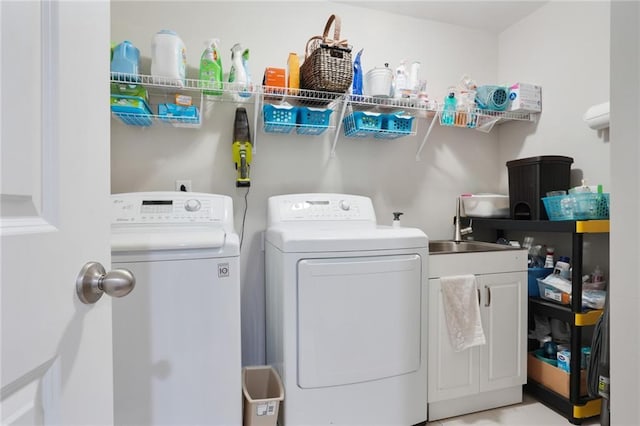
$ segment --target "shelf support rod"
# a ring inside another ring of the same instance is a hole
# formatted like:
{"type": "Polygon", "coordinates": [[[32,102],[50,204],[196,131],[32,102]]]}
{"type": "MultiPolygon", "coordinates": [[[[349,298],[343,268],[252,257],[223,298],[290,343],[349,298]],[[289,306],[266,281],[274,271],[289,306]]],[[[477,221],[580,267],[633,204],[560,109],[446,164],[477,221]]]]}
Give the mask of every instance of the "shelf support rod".
{"type": "Polygon", "coordinates": [[[439,111],[436,111],[436,112],[421,143],[416,154],[416,161],[420,161],[421,160],[420,155],[423,148],[433,128],[436,121],[439,121],[439,111]]]}
{"type": "Polygon", "coordinates": [[[334,158],[336,154],[335,152],[338,138],[339,138],[340,132],[342,125],[342,123],[346,109],[348,101],[343,97],[342,100],[342,106],[340,116],[337,124],[333,142],[330,154],[330,158],[334,158]]]}
{"type": "Polygon", "coordinates": [[[258,120],[259,116],[261,116],[261,102],[263,94],[261,87],[255,92],[254,110],[253,129],[254,139],[252,145],[252,154],[256,155],[257,147],[257,138],[258,130],[257,132],[258,120]]]}

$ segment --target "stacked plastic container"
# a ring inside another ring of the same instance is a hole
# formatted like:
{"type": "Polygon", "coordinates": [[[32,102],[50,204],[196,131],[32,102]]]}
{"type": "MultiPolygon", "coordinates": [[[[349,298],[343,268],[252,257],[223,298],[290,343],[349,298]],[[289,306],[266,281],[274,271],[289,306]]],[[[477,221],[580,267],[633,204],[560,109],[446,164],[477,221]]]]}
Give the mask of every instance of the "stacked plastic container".
{"type": "Polygon", "coordinates": [[[326,108],[296,107],[289,105],[279,105],[265,104],[263,108],[264,122],[264,130],[269,133],[277,133],[288,134],[295,128],[297,133],[303,135],[319,135],[325,132],[329,126],[329,121],[333,110],[326,108]]]}
{"type": "Polygon", "coordinates": [[[359,138],[373,136],[376,138],[389,139],[393,139],[411,134],[413,121],[414,117],[401,114],[387,114],[365,111],[355,111],[343,119],[344,131],[347,137],[359,138]]]}

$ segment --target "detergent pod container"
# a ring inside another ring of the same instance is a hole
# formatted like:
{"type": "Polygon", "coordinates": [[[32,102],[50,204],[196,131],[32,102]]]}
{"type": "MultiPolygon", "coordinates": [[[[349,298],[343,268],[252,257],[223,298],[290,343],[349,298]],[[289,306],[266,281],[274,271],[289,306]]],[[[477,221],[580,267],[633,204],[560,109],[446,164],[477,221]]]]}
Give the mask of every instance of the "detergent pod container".
{"type": "Polygon", "coordinates": [[[154,35],[151,47],[151,69],[152,79],[154,83],[172,85],[180,87],[184,87],[186,74],[186,48],[183,42],[175,32],[170,30],[162,30],[154,35]]]}
{"type": "Polygon", "coordinates": [[[238,96],[243,97],[251,97],[251,76],[248,67],[249,49],[243,49],[240,43],[236,43],[231,49],[231,62],[232,62],[229,74],[229,83],[231,83],[231,88],[238,91],[238,96]]]}
{"type": "Polygon", "coordinates": [[[140,81],[139,73],[140,61],[140,54],[139,49],[134,46],[130,41],[126,40],[115,46],[112,51],[111,68],[111,78],[115,80],[134,82],[140,81]]]}

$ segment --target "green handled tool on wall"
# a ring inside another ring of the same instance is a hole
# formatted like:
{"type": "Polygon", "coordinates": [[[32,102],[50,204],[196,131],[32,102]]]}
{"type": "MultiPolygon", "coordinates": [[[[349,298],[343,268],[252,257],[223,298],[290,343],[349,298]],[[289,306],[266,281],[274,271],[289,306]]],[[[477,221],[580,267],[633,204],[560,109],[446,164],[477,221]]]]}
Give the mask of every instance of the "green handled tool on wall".
{"type": "Polygon", "coordinates": [[[246,187],[250,186],[250,166],[252,159],[252,147],[249,126],[246,109],[243,107],[236,108],[234,127],[234,131],[232,149],[233,159],[237,172],[236,187],[246,187]]]}

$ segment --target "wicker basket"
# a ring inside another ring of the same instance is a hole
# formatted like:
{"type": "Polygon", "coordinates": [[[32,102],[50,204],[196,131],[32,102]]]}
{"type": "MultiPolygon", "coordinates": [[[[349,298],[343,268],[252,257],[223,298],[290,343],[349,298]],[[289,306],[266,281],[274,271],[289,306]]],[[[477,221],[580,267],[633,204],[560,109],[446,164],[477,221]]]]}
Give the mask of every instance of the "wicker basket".
{"type": "Polygon", "coordinates": [[[325,26],[323,36],[314,36],[307,42],[305,50],[305,60],[300,68],[300,87],[304,89],[327,92],[346,93],[351,85],[353,76],[353,69],[351,49],[346,40],[340,40],[341,21],[337,15],[331,15],[325,26]],[[334,23],[334,34],[333,39],[329,38],[329,30],[334,23]]]}

